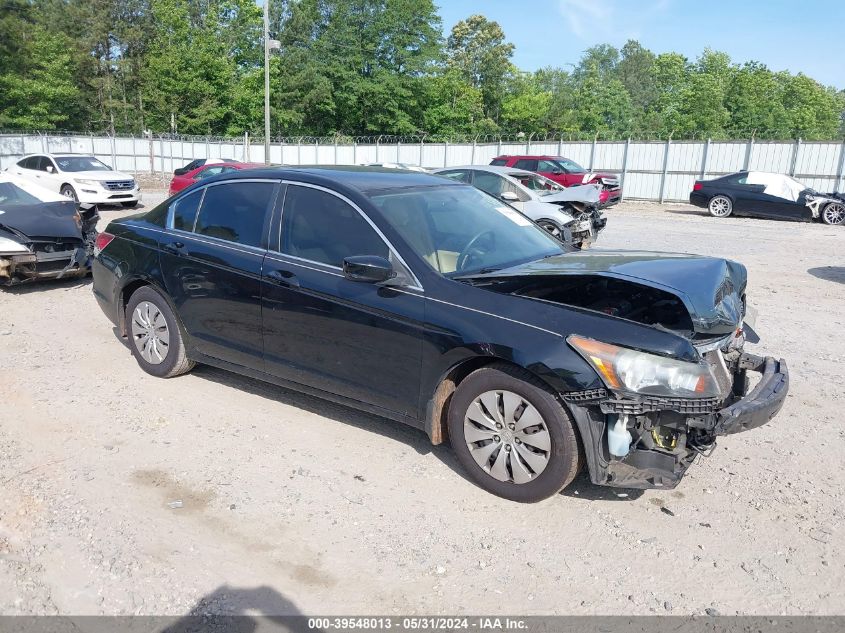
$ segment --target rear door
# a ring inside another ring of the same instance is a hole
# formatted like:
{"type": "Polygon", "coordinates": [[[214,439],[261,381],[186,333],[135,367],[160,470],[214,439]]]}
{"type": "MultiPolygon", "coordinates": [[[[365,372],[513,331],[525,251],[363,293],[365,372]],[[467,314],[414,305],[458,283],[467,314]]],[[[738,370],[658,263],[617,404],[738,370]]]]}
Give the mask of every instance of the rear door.
{"type": "Polygon", "coordinates": [[[261,302],[261,276],[266,248],[270,217],[279,190],[279,182],[271,180],[231,180],[212,184],[179,197],[171,204],[168,215],[168,230],[160,241],[161,265],[168,292],[196,349],[203,354],[238,365],[255,369],[262,369],[261,302]]]}
{"type": "Polygon", "coordinates": [[[343,258],[356,255],[376,255],[390,258],[396,268],[404,267],[386,241],[358,207],[342,196],[328,189],[302,183],[287,183],[284,197],[284,205],[278,239],[266,257],[262,287],[265,370],[276,376],[405,415],[417,417],[420,409],[419,393],[424,297],[416,282],[397,288],[347,280],[342,273],[343,258]]]}

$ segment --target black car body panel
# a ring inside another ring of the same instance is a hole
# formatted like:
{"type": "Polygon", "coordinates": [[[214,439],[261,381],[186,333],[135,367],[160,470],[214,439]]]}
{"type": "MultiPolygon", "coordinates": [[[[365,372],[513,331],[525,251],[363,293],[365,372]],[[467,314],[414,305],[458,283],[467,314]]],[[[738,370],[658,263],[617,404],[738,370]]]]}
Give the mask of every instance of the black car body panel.
{"type": "MultiPolygon", "coordinates": [[[[694,362],[701,360],[700,337],[725,339],[742,327],[742,302],[746,281],[745,268],[731,261],[691,256],[600,252],[570,253],[484,275],[449,279],[427,264],[370,200],[370,196],[386,191],[469,186],[424,174],[367,168],[257,169],[211,178],[174,196],[146,214],[112,222],[106,230],[116,237],[93,262],[94,294],[110,320],[126,335],[123,309],[132,290],[147,283],[163,293],[182,322],[189,358],[350,405],[426,430],[436,444],[446,439],[442,418],[450,392],[443,386],[487,362],[504,361],[524,368],[559,394],[576,420],[594,483],[648,487],[674,485],[701,449],[696,442],[713,443],[718,411],[744,401],[745,390],[738,385],[728,398],[715,402],[645,398],[608,390],[594,368],[566,342],[572,333],[664,357],[694,362]],[[397,265],[409,272],[403,283],[361,283],[347,279],[339,268],[280,252],[283,211],[292,186],[322,188],[357,208],[395,251],[397,265]],[[269,180],[279,184],[267,209],[261,243],[252,248],[167,227],[173,203],[200,188],[247,180],[269,180]],[[694,326],[673,330],[629,314],[545,299],[522,292],[529,281],[548,285],[576,275],[635,284],[646,292],[666,292],[685,305],[694,326]],[[609,417],[629,411],[638,424],[676,425],[690,441],[671,450],[638,448],[624,460],[609,458],[605,438],[609,417]],[[695,431],[686,427],[694,418],[695,431]]],[[[777,391],[754,393],[755,401],[768,396],[768,404],[731,409],[722,414],[724,433],[750,423],[757,410],[776,411],[786,394],[786,381],[777,391]]],[[[746,376],[736,360],[736,385],[746,376]]],[[[777,365],[778,376],[785,375],[785,363],[777,365]]]]}

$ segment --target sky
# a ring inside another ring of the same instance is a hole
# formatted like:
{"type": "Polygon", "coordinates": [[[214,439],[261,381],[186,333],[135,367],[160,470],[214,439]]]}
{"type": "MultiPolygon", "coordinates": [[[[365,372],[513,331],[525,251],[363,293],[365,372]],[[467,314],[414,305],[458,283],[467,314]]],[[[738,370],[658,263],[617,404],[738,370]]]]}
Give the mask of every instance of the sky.
{"type": "Polygon", "coordinates": [[[578,62],[584,50],[596,44],[609,43],[619,48],[629,39],[635,39],[655,53],[678,52],[693,60],[707,47],[728,53],[734,62],[759,61],[775,71],[802,72],[826,85],[845,88],[845,48],[842,29],[845,24],[845,0],[731,0],[493,0],[435,0],[439,6],[446,36],[456,22],[474,13],[481,13],[501,25],[509,41],[516,46],[512,62],[522,70],[532,71],[545,66],[565,67],[578,62]]]}

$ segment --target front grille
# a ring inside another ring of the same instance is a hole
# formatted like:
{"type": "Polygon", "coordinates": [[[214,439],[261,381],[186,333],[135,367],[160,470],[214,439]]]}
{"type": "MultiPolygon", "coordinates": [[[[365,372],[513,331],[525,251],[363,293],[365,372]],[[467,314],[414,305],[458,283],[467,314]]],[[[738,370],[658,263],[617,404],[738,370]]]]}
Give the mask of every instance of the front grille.
{"type": "Polygon", "coordinates": [[[106,189],[113,191],[125,191],[130,190],[134,188],[135,184],[134,180],[125,180],[121,181],[104,181],[103,184],[106,189]]]}
{"type": "Polygon", "coordinates": [[[607,413],[613,413],[635,415],[656,411],[669,410],[688,415],[696,415],[713,413],[717,410],[721,402],[719,398],[705,398],[695,399],[673,398],[654,396],[646,396],[636,400],[612,400],[602,403],[602,409],[607,413]]]}

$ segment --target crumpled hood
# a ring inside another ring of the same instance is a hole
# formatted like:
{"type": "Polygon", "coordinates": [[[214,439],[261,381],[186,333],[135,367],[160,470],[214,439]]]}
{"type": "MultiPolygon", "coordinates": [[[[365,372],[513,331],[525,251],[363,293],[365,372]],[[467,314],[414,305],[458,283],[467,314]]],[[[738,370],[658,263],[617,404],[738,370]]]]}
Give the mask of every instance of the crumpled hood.
{"type": "Polygon", "coordinates": [[[0,202],[0,228],[8,227],[31,238],[36,237],[83,239],[81,229],[78,223],[76,203],[71,200],[66,200],[26,205],[4,205],[0,202]]]}
{"type": "Polygon", "coordinates": [[[580,185],[566,188],[562,191],[554,194],[540,196],[540,200],[551,203],[568,202],[580,202],[590,204],[598,204],[600,201],[600,189],[594,185],[580,185]]]}
{"type": "Polygon", "coordinates": [[[686,254],[606,250],[594,249],[587,252],[571,252],[484,275],[488,278],[501,278],[519,276],[594,275],[612,277],[667,291],[677,296],[686,305],[696,333],[714,335],[731,333],[741,326],[744,312],[743,299],[747,282],[747,271],[744,265],[731,260],[686,254]]]}

